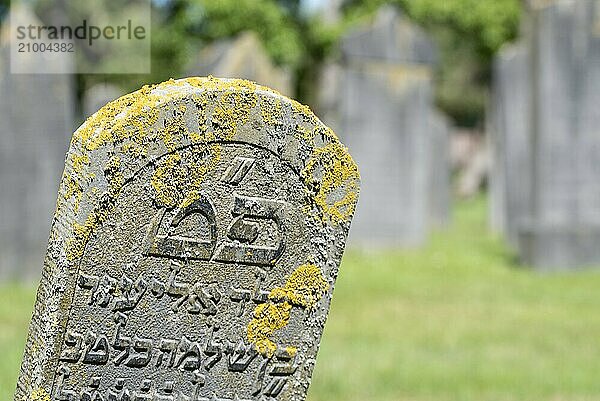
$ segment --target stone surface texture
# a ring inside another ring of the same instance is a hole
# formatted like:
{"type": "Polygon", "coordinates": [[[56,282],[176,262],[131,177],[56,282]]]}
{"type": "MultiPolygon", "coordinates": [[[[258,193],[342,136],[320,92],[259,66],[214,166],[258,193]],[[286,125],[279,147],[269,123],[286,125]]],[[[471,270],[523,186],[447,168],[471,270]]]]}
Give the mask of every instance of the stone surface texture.
{"type": "Polygon", "coordinates": [[[139,90],[110,103],[88,119],[73,135],[59,192],[47,254],[14,401],[83,400],[163,400],[168,401],[241,400],[304,400],[310,381],[344,246],[359,192],[359,174],[356,164],[332,131],[302,105],[264,87],[242,80],[223,80],[210,77],[173,80],[139,90]]]}

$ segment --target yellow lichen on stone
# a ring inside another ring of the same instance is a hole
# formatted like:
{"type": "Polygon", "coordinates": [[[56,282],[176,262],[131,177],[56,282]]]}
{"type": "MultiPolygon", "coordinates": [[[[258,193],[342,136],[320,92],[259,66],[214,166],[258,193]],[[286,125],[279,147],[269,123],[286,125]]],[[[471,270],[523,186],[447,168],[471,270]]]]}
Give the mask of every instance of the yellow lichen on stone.
{"type": "MultiPolygon", "coordinates": [[[[74,237],[69,239],[71,258],[81,254],[83,250],[72,247],[83,247],[95,225],[103,221],[104,211],[98,209],[114,204],[121,188],[126,183],[125,170],[135,163],[143,162],[163,146],[171,155],[159,161],[151,182],[159,202],[168,207],[186,206],[197,199],[207,173],[216,166],[221,157],[221,145],[217,142],[235,140],[241,128],[248,124],[253,114],[259,114],[265,123],[272,126],[281,122],[284,104],[290,104],[293,113],[306,125],[322,126],[308,107],[283,97],[277,92],[245,80],[207,77],[170,80],[157,85],[147,86],[107,104],[85,122],[74,135],[67,165],[70,176],[62,182],[63,199],[58,200],[58,208],[69,207],[77,214],[84,194],[85,183],[95,179],[90,164],[91,154],[106,146],[110,152],[117,148],[124,158],[123,162],[112,158],[103,168],[108,185],[108,197],[87,216],[79,216],[73,227],[74,237]],[[206,145],[202,152],[208,154],[202,159],[183,164],[177,150],[190,145],[206,145]],[[197,124],[187,115],[197,113],[197,124]],[[168,104],[170,113],[163,111],[168,104]]],[[[338,156],[339,141],[335,138],[332,146],[313,151],[312,158],[303,171],[305,181],[320,164],[327,170],[316,201],[332,221],[339,221],[350,215],[357,195],[351,180],[356,170],[349,156],[338,156]],[[349,185],[347,198],[330,203],[329,194],[343,185],[349,185]]],[[[306,131],[299,139],[314,148],[314,133],[306,131]]]]}
{"type": "Polygon", "coordinates": [[[311,157],[300,174],[310,187],[316,187],[314,198],[315,202],[322,210],[324,220],[335,224],[347,220],[353,215],[358,197],[360,176],[357,166],[345,147],[339,141],[332,130],[328,129],[321,134],[328,143],[324,146],[315,148],[311,157]]]}
{"type": "Polygon", "coordinates": [[[63,195],[64,198],[67,199],[74,197],[80,198],[81,197],[82,189],[80,185],[77,181],[74,180],[72,176],[67,176],[64,178],[65,184],[65,191],[63,195]]]}
{"type": "Polygon", "coordinates": [[[88,119],[84,125],[74,134],[73,141],[80,142],[85,150],[92,151],[106,144],[129,138],[139,140],[138,134],[145,135],[147,129],[158,120],[158,111],[155,106],[165,98],[153,93],[154,86],[144,86],[143,88],[109,103],[88,119]]]}
{"type": "Polygon", "coordinates": [[[144,147],[138,146],[135,143],[131,142],[127,142],[126,144],[125,142],[121,148],[121,151],[126,154],[128,154],[134,157],[134,158],[141,159],[146,158],[148,155],[148,149],[144,147]]]}
{"type": "Polygon", "coordinates": [[[327,290],[329,286],[322,275],[321,271],[315,264],[304,264],[296,269],[290,276],[283,287],[278,287],[272,290],[269,295],[269,299],[275,302],[289,302],[293,305],[305,308],[312,308],[327,290]]]}
{"type": "Polygon", "coordinates": [[[277,348],[276,344],[269,338],[275,331],[284,327],[288,324],[290,318],[291,304],[287,302],[281,303],[276,303],[268,302],[257,306],[254,312],[253,318],[247,328],[247,337],[249,342],[255,345],[257,351],[262,355],[269,357],[273,356],[277,348]]]}
{"type": "Polygon", "coordinates": [[[280,98],[276,98],[272,99],[264,99],[261,103],[261,112],[262,118],[264,123],[270,126],[276,126],[282,123],[283,107],[282,102],[280,98]]]}
{"type": "MultiPolygon", "coordinates": [[[[270,338],[276,331],[288,325],[292,306],[311,308],[320,300],[329,287],[319,268],[313,264],[304,264],[296,269],[289,277],[283,287],[276,287],[270,292],[267,303],[261,304],[256,307],[252,319],[247,328],[247,338],[250,343],[255,345],[257,352],[269,358],[273,356],[277,348],[276,344],[270,338]]],[[[288,353],[295,354],[296,347],[287,347],[288,353]]]]}
{"type": "Polygon", "coordinates": [[[155,191],[157,201],[167,207],[186,207],[198,199],[199,192],[206,175],[210,171],[214,168],[220,159],[221,155],[221,146],[217,144],[212,144],[205,147],[204,151],[193,154],[187,162],[183,162],[183,157],[178,151],[165,157],[157,166],[152,176],[151,183],[155,191]]]}
{"type": "MultiPolygon", "coordinates": [[[[141,89],[109,103],[89,118],[86,122],[74,135],[73,142],[80,142],[86,150],[94,150],[103,145],[130,138],[139,144],[148,132],[148,128],[154,124],[159,118],[157,105],[167,102],[184,92],[172,91],[173,87],[183,89],[188,85],[201,88],[207,91],[223,92],[215,109],[221,109],[217,114],[231,114],[238,121],[243,121],[248,118],[251,109],[256,106],[257,98],[257,90],[278,94],[277,92],[248,81],[239,79],[225,80],[211,77],[205,78],[192,77],[175,81],[170,80],[157,85],[145,86],[141,89]]],[[[182,104],[178,104],[179,111],[184,112],[186,107],[182,104]]],[[[226,133],[231,136],[231,131],[226,133]]]]}
{"type": "Polygon", "coordinates": [[[67,240],[67,245],[66,254],[68,259],[72,261],[82,256],[84,248],[91,234],[97,225],[105,220],[105,213],[96,212],[94,211],[88,216],[83,224],[76,222],[73,223],[73,236],[67,240]]]}
{"type": "Polygon", "coordinates": [[[291,100],[291,102],[292,108],[294,112],[300,115],[305,119],[313,124],[317,125],[317,120],[316,118],[309,107],[298,102],[294,100],[291,100]]]}
{"type": "Polygon", "coordinates": [[[286,352],[290,357],[294,357],[297,353],[297,348],[292,346],[288,346],[287,348],[286,346],[286,352]]]}
{"type": "Polygon", "coordinates": [[[256,105],[258,101],[258,97],[254,91],[250,89],[246,91],[225,91],[218,100],[212,115],[212,120],[215,127],[215,133],[220,140],[231,140],[237,132],[238,128],[242,126],[248,122],[252,110],[256,105]]]}
{"type": "Polygon", "coordinates": [[[243,79],[223,79],[209,76],[207,77],[191,77],[176,81],[176,82],[189,84],[193,86],[211,91],[242,91],[253,92],[262,91],[281,96],[279,92],[267,87],[259,85],[251,81],[243,79]]]}
{"type": "Polygon", "coordinates": [[[210,140],[214,140],[214,135],[213,131],[209,132],[209,128],[207,122],[207,115],[206,110],[208,109],[210,100],[210,94],[207,92],[200,93],[196,93],[191,96],[191,98],[196,107],[197,111],[198,132],[189,132],[188,134],[192,142],[196,143],[203,142],[207,142],[210,140]],[[207,133],[211,137],[206,137],[207,133]]]}
{"type": "Polygon", "coordinates": [[[155,169],[151,182],[156,194],[157,200],[161,203],[173,207],[177,206],[178,191],[177,186],[177,182],[171,177],[185,176],[185,171],[178,173],[180,171],[179,166],[181,163],[181,156],[177,153],[166,156],[155,169]]]}
{"type": "Polygon", "coordinates": [[[83,169],[84,165],[89,165],[89,157],[86,155],[80,155],[74,154],[72,158],[71,158],[73,169],[73,170],[77,172],[81,172],[83,169]]]}
{"type": "Polygon", "coordinates": [[[184,122],[182,118],[178,117],[165,122],[165,126],[160,135],[163,143],[168,150],[171,151],[177,149],[177,145],[181,142],[181,136],[182,132],[185,128],[184,122]]]}
{"type": "MultiPolygon", "coordinates": [[[[67,240],[67,246],[66,253],[67,259],[72,261],[82,256],[86,244],[95,228],[100,224],[105,221],[110,210],[110,206],[117,198],[120,193],[125,182],[125,178],[120,170],[120,158],[115,156],[110,159],[107,165],[104,173],[109,183],[109,188],[107,200],[108,204],[104,204],[103,207],[95,209],[88,215],[83,224],[78,223],[77,221],[73,222],[72,231],[73,229],[73,236],[67,240]]],[[[77,202],[74,207],[74,210],[78,208],[77,202]]],[[[78,196],[81,197],[80,193],[78,196]]]]}
{"type": "MultiPolygon", "coordinates": [[[[73,205],[73,210],[76,214],[79,210],[79,205],[83,196],[83,190],[81,189],[81,185],[71,178],[69,177],[66,183],[66,191],[63,197],[67,200],[74,198],[73,205]]],[[[57,208],[61,204],[57,202],[57,208]]]]}
{"type": "Polygon", "coordinates": [[[51,400],[50,396],[46,390],[42,388],[39,388],[31,393],[31,401],[49,401],[51,400]]]}
{"type": "Polygon", "coordinates": [[[125,182],[125,178],[123,174],[120,170],[121,164],[121,160],[119,156],[114,156],[110,158],[104,173],[110,188],[110,192],[114,194],[118,193],[125,182]]]}
{"type": "MultiPolygon", "coordinates": [[[[79,177],[94,177],[88,172],[82,171],[90,163],[88,154],[109,143],[128,140],[127,147],[128,152],[139,155],[145,155],[146,151],[143,146],[144,138],[152,124],[157,121],[158,112],[153,105],[161,98],[157,95],[150,95],[153,87],[145,86],[139,91],[129,94],[109,103],[88,119],[75,133],[72,140],[73,147],[66,162],[79,177]]],[[[87,217],[84,224],[73,223],[74,236],[68,240],[67,254],[71,260],[82,253],[82,249],[96,223],[100,222],[101,213],[96,212],[87,217]]],[[[125,181],[124,177],[120,169],[120,160],[113,157],[105,167],[105,174],[108,182],[111,197],[116,197],[125,181]]],[[[73,199],[72,209],[77,213],[83,190],[71,176],[64,183],[63,192],[67,201],[73,199]]]]}
{"type": "Polygon", "coordinates": [[[314,146],[314,129],[311,129],[303,125],[298,125],[295,131],[295,135],[296,139],[300,140],[305,142],[311,146],[314,146]]]}

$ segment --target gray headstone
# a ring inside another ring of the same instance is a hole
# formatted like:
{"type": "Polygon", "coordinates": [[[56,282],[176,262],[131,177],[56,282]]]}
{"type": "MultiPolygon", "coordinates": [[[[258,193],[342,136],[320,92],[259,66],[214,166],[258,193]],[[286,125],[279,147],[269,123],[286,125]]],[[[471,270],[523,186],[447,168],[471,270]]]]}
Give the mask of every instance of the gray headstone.
{"type": "Polygon", "coordinates": [[[206,76],[211,75],[224,78],[243,78],[272,88],[287,96],[293,95],[292,74],[288,71],[275,65],[266,51],[260,40],[254,32],[245,32],[230,40],[222,40],[206,47],[202,50],[188,68],[189,75],[206,76]]]}
{"type": "Polygon", "coordinates": [[[443,219],[447,205],[437,204],[448,200],[450,167],[447,158],[442,156],[447,152],[443,129],[435,124],[432,87],[432,65],[420,63],[433,57],[422,57],[421,46],[429,49],[419,30],[400,17],[393,9],[384,7],[372,22],[345,36],[342,41],[342,63],[338,95],[338,112],[336,118],[345,142],[355,151],[354,155],[363,172],[362,183],[365,190],[354,221],[351,241],[359,245],[374,246],[419,246],[426,238],[431,225],[443,219]],[[437,161],[433,158],[442,155],[437,161]],[[432,199],[435,193],[438,199],[432,199]]]}
{"type": "Polygon", "coordinates": [[[429,170],[430,174],[429,183],[430,192],[428,196],[430,226],[445,226],[450,220],[451,199],[450,164],[450,124],[445,116],[438,112],[432,112],[430,119],[430,156],[431,166],[429,170]]]}
{"type": "Polygon", "coordinates": [[[399,10],[393,6],[388,5],[380,8],[373,23],[366,25],[351,32],[344,38],[342,45],[342,51],[345,57],[352,59],[378,59],[383,62],[426,64],[431,65],[436,63],[437,57],[437,51],[434,44],[422,30],[405,18],[399,10]]]}
{"type": "MultiPolygon", "coordinates": [[[[69,134],[73,129],[73,114],[74,102],[72,77],[64,75],[30,75],[10,74],[9,49],[9,37],[0,37],[0,51],[0,122],[0,186],[5,189],[0,192],[0,280],[9,278],[38,277],[43,259],[43,253],[56,201],[56,185],[64,167],[64,157],[69,141],[69,134]]],[[[9,30],[3,30],[3,35],[9,35],[9,30]]]]}
{"type": "Polygon", "coordinates": [[[506,181],[503,162],[504,156],[502,145],[502,137],[505,133],[499,123],[503,109],[501,101],[497,94],[497,72],[492,73],[492,86],[491,95],[487,98],[485,114],[486,115],[485,124],[485,138],[490,154],[490,166],[488,178],[488,221],[491,229],[496,233],[505,234],[506,230],[506,204],[505,200],[506,192],[506,181]]]}
{"type": "Polygon", "coordinates": [[[332,131],[321,123],[307,107],[248,81],[207,78],[188,78],[141,89],[107,105],[83,124],[73,136],[58,197],[58,203],[15,400],[189,400],[303,400],[306,395],[352,215],[358,198],[359,174],[353,160],[332,131]]]}
{"type": "Polygon", "coordinates": [[[600,2],[595,0],[570,1],[562,0],[535,6],[532,12],[532,34],[530,38],[532,53],[532,69],[536,72],[532,79],[532,139],[533,147],[531,155],[533,166],[531,170],[532,192],[530,203],[531,214],[520,232],[519,244],[521,257],[526,263],[538,266],[561,268],[600,263],[600,190],[599,170],[600,160],[600,116],[598,105],[600,101],[600,38],[597,31],[597,18],[600,2]]]}
{"type": "Polygon", "coordinates": [[[542,268],[555,269],[600,264],[600,180],[598,180],[600,160],[600,115],[598,107],[600,103],[600,39],[598,29],[599,0],[558,1],[530,2],[530,24],[526,33],[526,44],[504,51],[497,62],[492,117],[495,164],[492,182],[494,205],[504,205],[504,212],[497,212],[510,243],[517,246],[521,260],[527,264],[542,268]]]}
{"type": "Polygon", "coordinates": [[[428,108],[429,84],[413,80],[393,88],[388,77],[362,70],[347,69],[344,74],[341,121],[344,139],[355,151],[355,157],[363,172],[362,180],[365,191],[355,219],[352,242],[391,245],[419,245],[426,236],[429,155],[427,153],[427,118],[417,113],[428,108]]]}
{"type": "Polygon", "coordinates": [[[493,157],[493,167],[490,175],[491,195],[491,207],[495,209],[496,220],[495,227],[504,233],[509,243],[513,248],[517,247],[519,230],[529,213],[531,183],[531,113],[530,63],[528,49],[525,42],[502,50],[494,65],[493,101],[491,110],[492,130],[490,139],[493,157]]]}

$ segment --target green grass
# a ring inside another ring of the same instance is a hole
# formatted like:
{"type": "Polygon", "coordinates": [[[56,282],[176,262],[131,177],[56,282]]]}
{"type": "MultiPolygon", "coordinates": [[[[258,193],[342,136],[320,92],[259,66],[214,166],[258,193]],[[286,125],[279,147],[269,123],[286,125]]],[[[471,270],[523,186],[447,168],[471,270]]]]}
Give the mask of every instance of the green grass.
{"type": "MultiPolygon", "coordinates": [[[[574,273],[541,274],[516,266],[500,239],[488,233],[485,222],[486,206],[484,198],[458,203],[451,228],[435,234],[427,246],[418,250],[363,252],[349,250],[344,259],[309,395],[309,401],[472,401],[564,401],[600,400],[600,270],[574,273]]],[[[17,375],[35,291],[29,287],[12,285],[0,289],[0,400],[10,400],[17,375]]]]}
{"type": "Polygon", "coordinates": [[[428,246],[420,250],[364,253],[349,251],[344,258],[309,395],[309,401],[419,400],[452,401],[481,400],[546,400],[600,400],[600,271],[590,271],[574,274],[541,274],[514,265],[514,256],[508,253],[501,240],[488,232],[486,226],[486,203],[480,198],[457,205],[454,223],[448,230],[435,234],[428,246]]]}
{"type": "Polygon", "coordinates": [[[21,359],[26,339],[30,318],[32,313],[35,296],[35,288],[32,286],[26,286],[18,284],[11,285],[2,285],[0,288],[0,401],[7,401],[12,400],[12,396],[14,391],[19,371],[21,359]]]}

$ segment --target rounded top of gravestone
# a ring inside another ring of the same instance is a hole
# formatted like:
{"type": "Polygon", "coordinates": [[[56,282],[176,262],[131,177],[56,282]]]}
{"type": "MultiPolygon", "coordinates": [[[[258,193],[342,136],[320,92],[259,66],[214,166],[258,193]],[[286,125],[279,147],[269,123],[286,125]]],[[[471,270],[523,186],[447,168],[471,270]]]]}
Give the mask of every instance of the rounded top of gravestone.
{"type": "MultiPolygon", "coordinates": [[[[247,142],[270,150],[301,175],[310,191],[315,191],[314,198],[319,207],[321,220],[333,224],[343,224],[353,215],[358,193],[359,175],[357,166],[334,132],[320,121],[309,108],[266,87],[242,79],[222,79],[209,76],[170,80],[157,85],[148,86],[109,103],[89,118],[74,133],[67,159],[68,175],[64,190],[69,196],[59,199],[58,209],[67,207],[82,213],[68,254],[73,258],[82,252],[84,244],[96,221],[102,217],[87,214],[93,205],[87,205],[84,187],[89,186],[100,192],[116,193],[128,176],[167,152],[196,144],[211,144],[216,147],[225,142],[247,142]],[[90,171],[111,171],[103,177],[89,176],[90,171]],[[346,192],[338,200],[339,191],[346,192]]],[[[165,177],[155,176],[153,180],[157,201],[170,207],[193,201],[171,193],[165,177]]],[[[188,189],[192,192],[201,188],[202,181],[200,176],[188,189]]],[[[212,168],[209,162],[202,170],[212,168]]]]}

